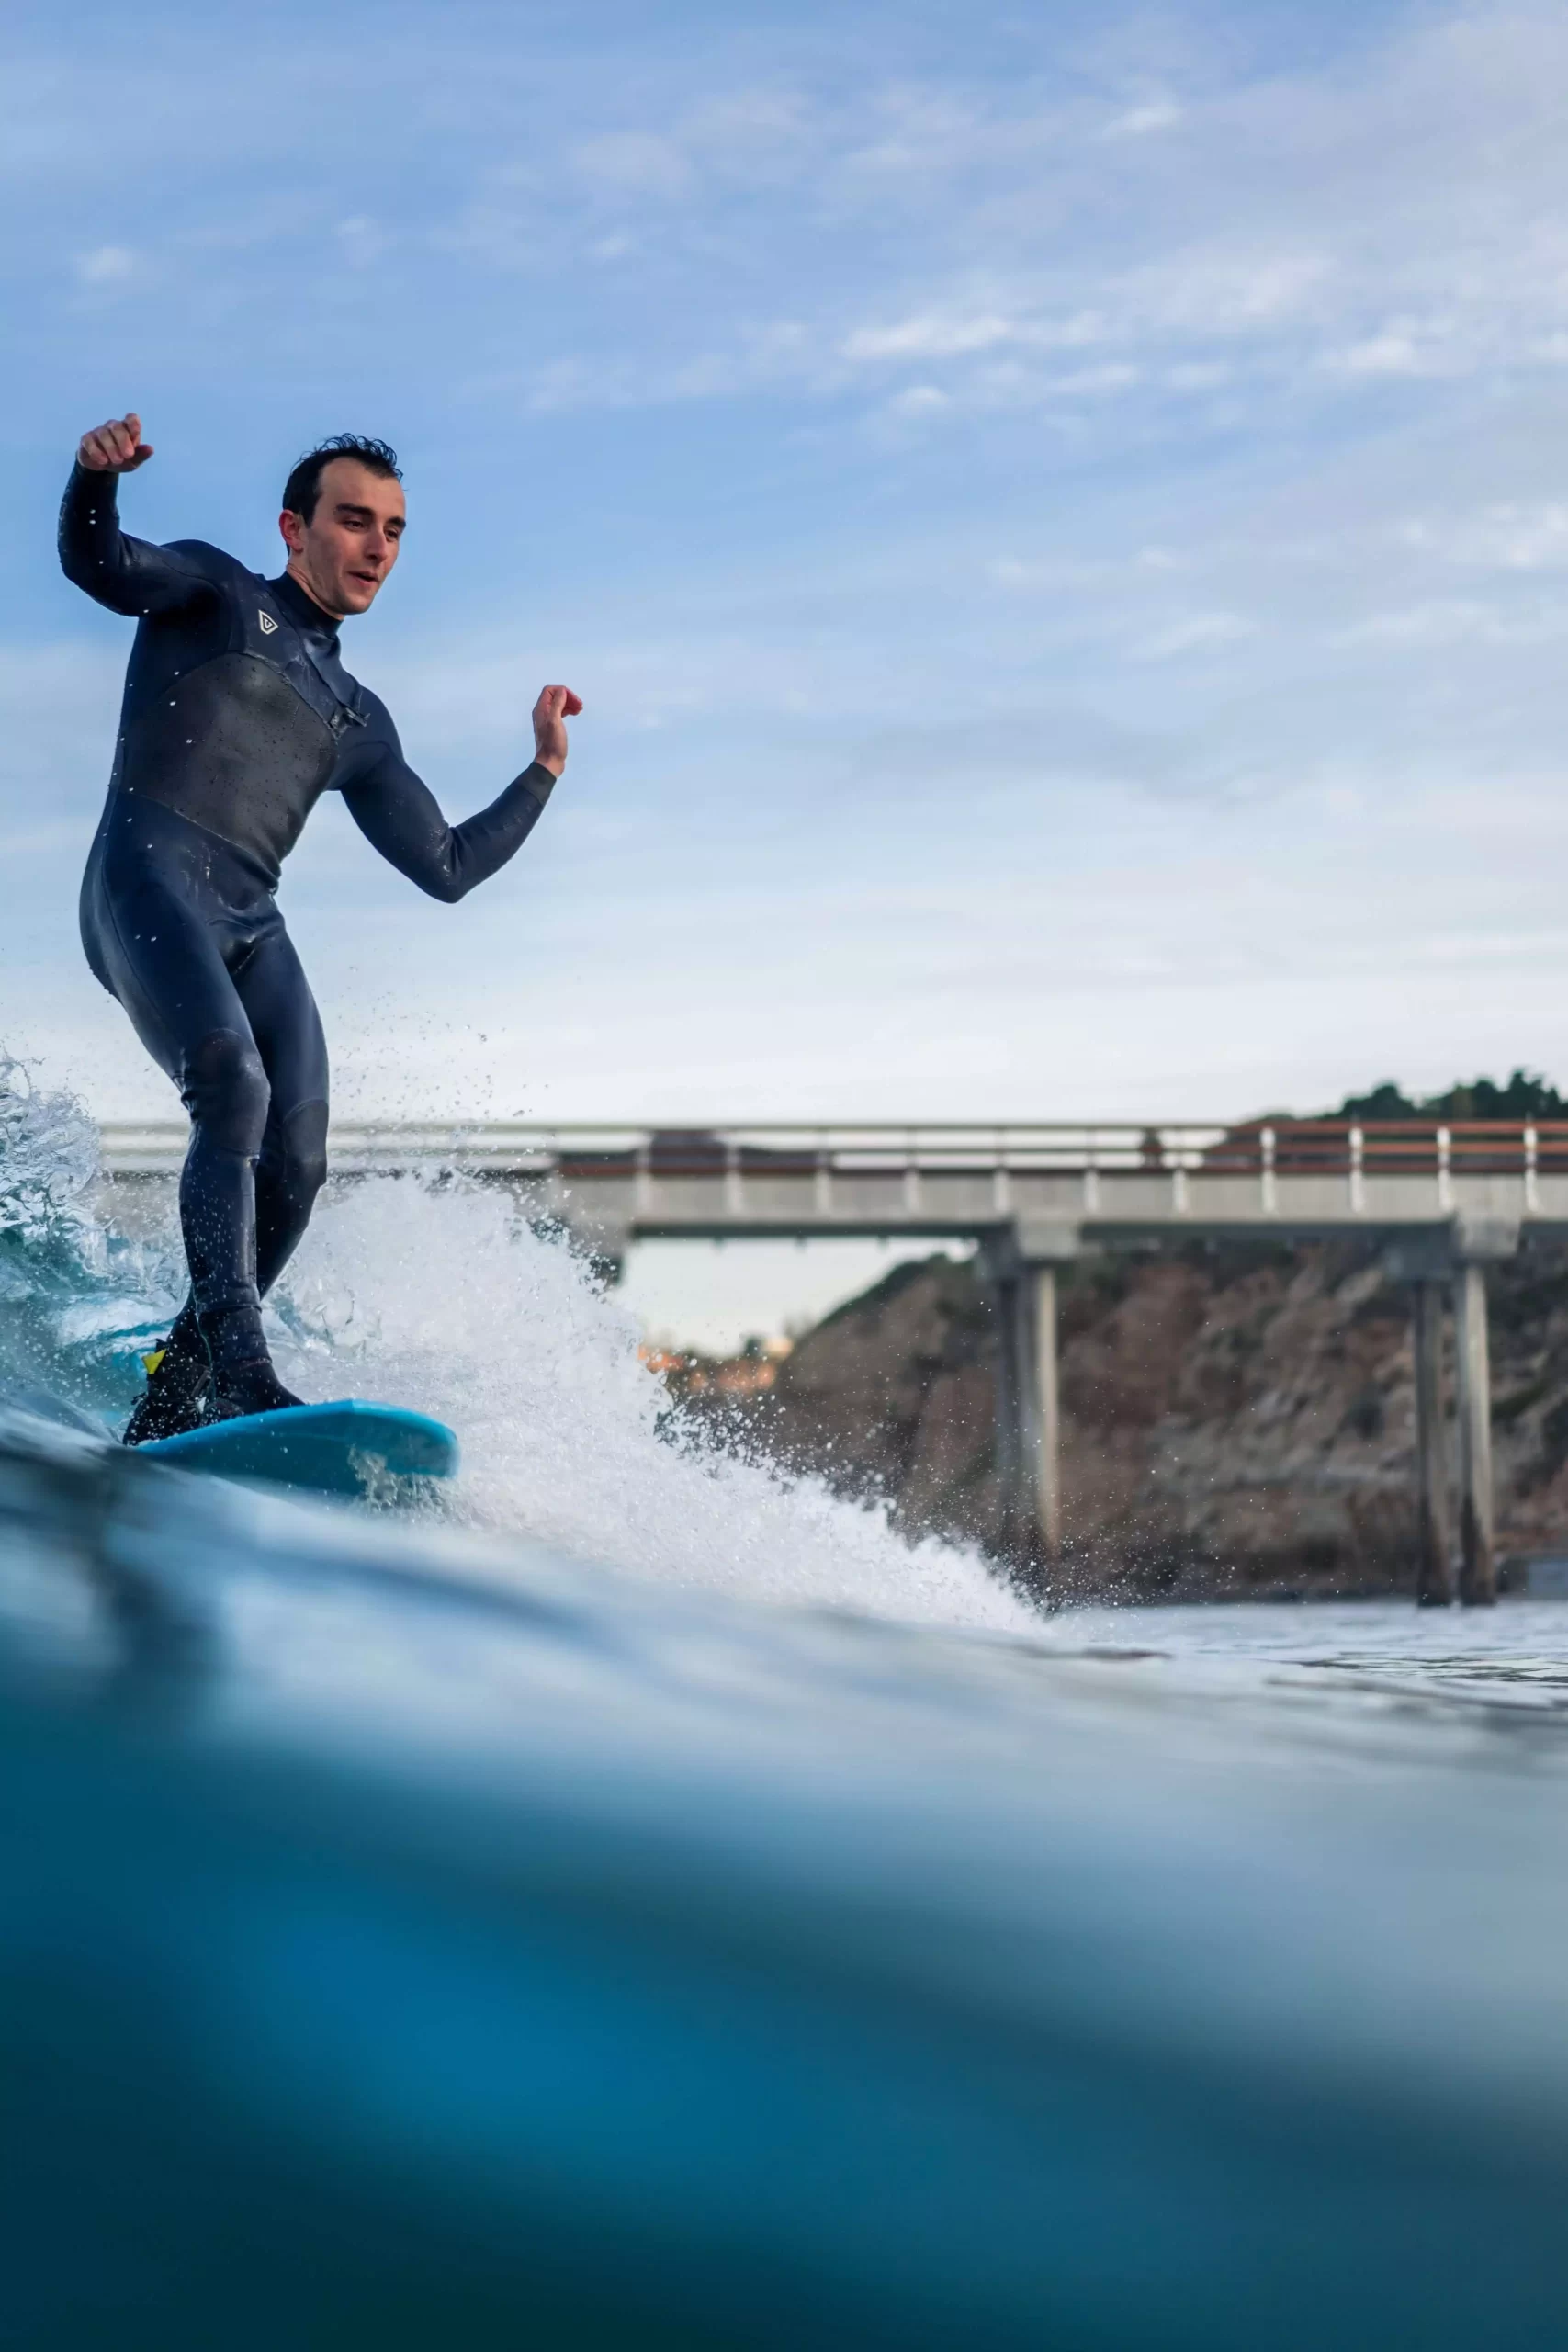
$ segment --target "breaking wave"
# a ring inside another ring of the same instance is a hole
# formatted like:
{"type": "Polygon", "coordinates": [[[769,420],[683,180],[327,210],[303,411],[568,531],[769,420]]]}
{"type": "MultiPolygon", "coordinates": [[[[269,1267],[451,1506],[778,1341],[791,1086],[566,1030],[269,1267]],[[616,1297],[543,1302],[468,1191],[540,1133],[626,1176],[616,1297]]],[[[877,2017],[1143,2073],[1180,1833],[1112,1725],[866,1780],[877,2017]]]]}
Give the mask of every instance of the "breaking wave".
{"type": "MultiPolygon", "coordinates": [[[[532,1538],[604,1565],[664,1581],[777,1602],[835,1606],[893,1617],[1005,1631],[1034,1621],[976,1555],[931,1539],[911,1544],[890,1528],[883,1510],[839,1500],[818,1483],[728,1452],[673,1415],[662,1383],[638,1361],[637,1325],[561,1236],[536,1230],[502,1190],[449,1174],[433,1179],[387,1175],[335,1182],[267,1311],[282,1376],[309,1398],[350,1394],[408,1405],[451,1423],[461,1436],[465,1469],[445,1510],[473,1528],[532,1538]]],[[[0,1297],[7,1305],[0,1385],[113,1429],[120,1425],[138,1388],[140,1354],[166,1329],[185,1291],[172,1185],[118,1189],[100,1182],[95,1126],[71,1097],[35,1091],[18,1064],[0,1065],[0,1297]]]]}

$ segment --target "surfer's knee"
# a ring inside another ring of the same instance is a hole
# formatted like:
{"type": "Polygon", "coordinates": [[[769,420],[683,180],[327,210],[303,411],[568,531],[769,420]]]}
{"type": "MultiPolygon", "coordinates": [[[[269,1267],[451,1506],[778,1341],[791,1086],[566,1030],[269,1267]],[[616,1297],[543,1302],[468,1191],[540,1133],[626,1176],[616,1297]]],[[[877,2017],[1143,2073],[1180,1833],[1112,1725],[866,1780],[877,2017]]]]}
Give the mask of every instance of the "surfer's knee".
{"type": "Polygon", "coordinates": [[[269,1136],[268,1159],[276,1149],[277,1177],[292,1201],[308,1209],[324,1182],[327,1171],[326,1140],[329,1111],[325,1102],[314,1101],[299,1105],[277,1124],[275,1141],[269,1136]]]}
{"type": "Polygon", "coordinates": [[[182,1072],[182,1098],[194,1123],[218,1149],[254,1158],[261,1149],[270,1105],[270,1084],[254,1043],[234,1032],[218,1031],[208,1036],[186,1057],[182,1072]]]}

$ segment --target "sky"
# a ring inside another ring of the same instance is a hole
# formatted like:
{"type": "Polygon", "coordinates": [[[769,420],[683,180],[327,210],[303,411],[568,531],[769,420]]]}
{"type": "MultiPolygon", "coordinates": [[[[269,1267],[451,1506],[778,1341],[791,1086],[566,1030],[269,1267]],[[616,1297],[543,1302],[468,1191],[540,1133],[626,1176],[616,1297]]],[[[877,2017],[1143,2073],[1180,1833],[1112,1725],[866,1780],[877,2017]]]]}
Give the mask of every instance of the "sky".
{"type": "Polygon", "coordinates": [[[280,481],[303,446],[344,427],[387,435],[403,455],[412,524],[397,575],[344,647],[453,817],[483,806],[527,760],[529,704],[546,678],[582,694],[568,775],[518,864],[455,910],[419,898],[325,802],[288,865],[281,899],[324,1009],[342,1114],[647,1120],[1200,1117],[1320,1107],[1388,1075],[1422,1087],[1526,1063],[1568,1082],[1563,659],[1568,632],[1568,13],[1559,6],[1202,0],[1174,7],[688,4],[188,8],[51,10],[21,0],[0,96],[1,242],[14,496],[0,565],[2,1044],[111,1116],[171,1115],[174,1097],[80,962],[74,890],[107,770],[128,626],[83,600],[54,567],[52,514],[77,435],[134,405],[158,454],[123,492],[127,526],[152,538],[203,536],[274,571],[280,481]]]}

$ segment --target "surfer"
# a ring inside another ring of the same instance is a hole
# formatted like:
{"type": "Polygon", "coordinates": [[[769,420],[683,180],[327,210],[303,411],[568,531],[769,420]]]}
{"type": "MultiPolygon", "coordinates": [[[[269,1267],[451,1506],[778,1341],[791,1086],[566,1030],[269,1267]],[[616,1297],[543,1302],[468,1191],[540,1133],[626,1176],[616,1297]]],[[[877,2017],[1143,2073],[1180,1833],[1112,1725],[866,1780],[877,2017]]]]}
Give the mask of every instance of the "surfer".
{"type": "Polygon", "coordinates": [[[547,685],[534,707],[535,759],[486,809],[454,828],[405,760],[387,707],[342,666],[338,625],[369,608],[397,561],[407,514],[396,454],[381,441],[339,435],[307,453],[288,478],[279,522],[288,564],[270,580],[201,540],[154,546],[121,533],[117,482],[152,458],[134,412],[84,434],[60,514],[59,550],[65,575],[104,606],[137,620],[107,805],[89,857],[81,895],[82,941],[94,976],[122,1004],[144,1046],[178,1088],[192,1125],[178,1201],[191,1287],[125,1431],[131,1445],[224,1418],[299,1405],[276,1374],[264,1334],[260,1305],[302,1237],[325,1174],[329,1069],[320,1016],[275,899],[282,865],[321,792],[335,789],[375,849],[428,894],[452,903],[512,859],[536,824],[568,757],[565,720],[582,706],[566,686],[547,685]]]}

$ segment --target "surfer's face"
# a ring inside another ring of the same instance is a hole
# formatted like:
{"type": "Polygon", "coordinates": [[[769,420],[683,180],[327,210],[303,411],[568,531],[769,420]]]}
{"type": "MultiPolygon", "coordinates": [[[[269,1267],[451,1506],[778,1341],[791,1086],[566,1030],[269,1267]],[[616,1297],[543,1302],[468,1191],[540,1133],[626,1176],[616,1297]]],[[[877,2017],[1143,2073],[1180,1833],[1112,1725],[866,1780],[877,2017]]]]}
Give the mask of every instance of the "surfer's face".
{"type": "Polygon", "coordinates": [[[290,570],[322,609],[338,617],[366,612],[395,563],[406,521],[406,505],[400,483],[373,472],[354,458],[336,458],[322,469],[315,511],[309,522],[287,510],[280,518],[280,528],[290,553],[290,570]]]}

